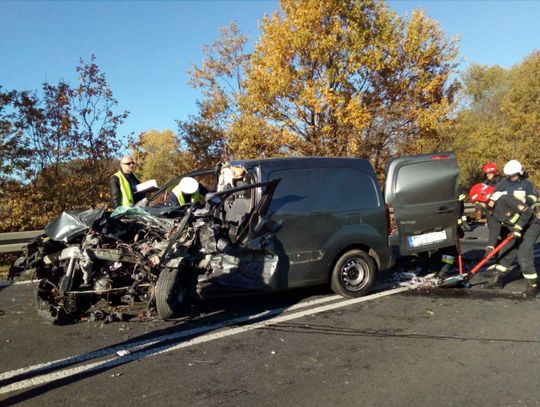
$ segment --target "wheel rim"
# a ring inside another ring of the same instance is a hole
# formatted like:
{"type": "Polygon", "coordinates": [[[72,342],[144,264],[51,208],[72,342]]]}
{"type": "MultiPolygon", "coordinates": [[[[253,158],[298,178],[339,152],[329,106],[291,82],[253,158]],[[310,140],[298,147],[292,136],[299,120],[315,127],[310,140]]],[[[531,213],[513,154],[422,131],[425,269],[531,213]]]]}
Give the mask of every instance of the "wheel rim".
{"type": "Polygon", "coordinates": [[[367,262],[363,259],[359,257],[352,257],[345,262],[341,268],[340,273],[341,282],[346,289],[350,291],[358,291],[365,287],[369,280],[369,266],[367,262]]]}

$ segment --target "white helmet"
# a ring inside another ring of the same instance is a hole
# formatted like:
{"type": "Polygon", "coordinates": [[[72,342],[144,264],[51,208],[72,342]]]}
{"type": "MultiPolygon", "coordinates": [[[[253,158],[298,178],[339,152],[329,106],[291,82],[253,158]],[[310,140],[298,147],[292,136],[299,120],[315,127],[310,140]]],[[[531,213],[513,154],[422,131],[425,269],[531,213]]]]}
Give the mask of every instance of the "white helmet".
{"type": "Polygon", "coordinates": [[[180,188],[183,194],[192,194],[196,192],[198,190],[199,184],[197,180],[191,177],[185,177],[180,180],[179,185],[180,188]]]}
{"type": "Polygon", "coordinates": [[[518,160],[509,160],[505,165],[503,170],[505,175],[508,176],[517,175],[515,174],[523,175],[523,168],[521,164],[518,160]]]}

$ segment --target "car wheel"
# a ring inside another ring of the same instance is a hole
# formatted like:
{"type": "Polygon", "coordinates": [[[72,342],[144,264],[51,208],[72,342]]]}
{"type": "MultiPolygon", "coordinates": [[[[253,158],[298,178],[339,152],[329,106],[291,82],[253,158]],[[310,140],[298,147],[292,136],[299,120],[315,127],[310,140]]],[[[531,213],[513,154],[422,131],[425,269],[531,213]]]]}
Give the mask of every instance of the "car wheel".
{"type": "Polygon", "coordinates": [[[159,317],[165,320],[170,318],[180,313],[184,307],[186,302],[187,286],[180,270],[181,269],[175,268],[173,269],[167,268],[161,271],[158,278],[155,289],[156,308],[159,317]]]}
{"type": "MultiPolygon", "coordinates": [[[[35,305],[38,315],[47,322],[57,325],[62,325],[74,322],[74,318],[62,307],[56,303],[48,287],[41,282],[35,292],[35,305]]],[[[74,305],[74,299],[70,297],[70,305],[74,305]]]]}
{"type": "Polygon", "coordinates": [[[376,268],[374,261],[367,253],[359,249],[354,249],[344,253],[337,261],[333,269],[331,280],[331,287],[334,292],[343,296],[353,298],[362,296],[367,294],[371,288],[374,280],[376,268]]]}

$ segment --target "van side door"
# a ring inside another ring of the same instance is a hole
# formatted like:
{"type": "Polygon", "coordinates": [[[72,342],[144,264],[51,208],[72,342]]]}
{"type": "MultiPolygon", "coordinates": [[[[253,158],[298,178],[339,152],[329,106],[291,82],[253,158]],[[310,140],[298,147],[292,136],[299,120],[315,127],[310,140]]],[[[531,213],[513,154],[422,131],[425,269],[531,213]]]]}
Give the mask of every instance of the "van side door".
{"type": "Polygon", "coordinates": [[[459,174],[455,154],[450,152],[445,152],[395,158],[388,164],[385,185],[385,200],[393,216],[397,230],[393,229],[389,236],[389,245],[398,247],[401,255],[430,251],[456,244],[456,233],[457,221],[460,215],[460,204],[458,200],[459,190],[458,182],[459,174]]]}

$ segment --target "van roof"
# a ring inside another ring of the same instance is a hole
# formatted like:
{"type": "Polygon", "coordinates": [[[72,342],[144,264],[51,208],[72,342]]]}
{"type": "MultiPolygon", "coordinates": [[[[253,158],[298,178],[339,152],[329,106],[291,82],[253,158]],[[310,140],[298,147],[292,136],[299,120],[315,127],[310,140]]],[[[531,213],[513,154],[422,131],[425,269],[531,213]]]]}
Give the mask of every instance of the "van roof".
{"type": "Polygon", "coordinates": [[[279,169],[308,168],[330,168],[334,167],[351,168],[359,169],[363,172],[374,173],[372,166],[368,160],[361,158],[333,157],[281,157],[277,158],[254,159],[244,160],[234,160],[229,163],[234,166],[241,166],[247,169],[258,167],[266,171],[279,169]]]}

